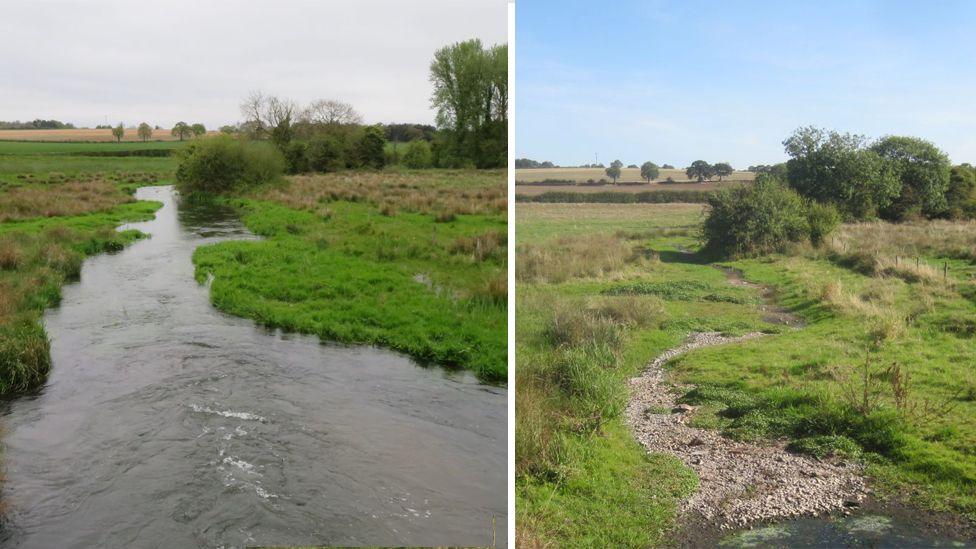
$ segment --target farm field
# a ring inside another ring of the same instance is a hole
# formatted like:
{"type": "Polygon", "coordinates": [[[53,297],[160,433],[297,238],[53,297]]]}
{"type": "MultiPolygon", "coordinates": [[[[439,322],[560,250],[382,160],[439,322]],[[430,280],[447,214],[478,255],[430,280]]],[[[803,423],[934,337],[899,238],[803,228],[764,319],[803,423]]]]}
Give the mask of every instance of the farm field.
{"type": "Polygon", "coordinates": [[[555,192],[567,192],[585,194],[591,194],[608,192],[631,193],[637,193],[651,191],[713,191],[740,186],[749,183],[740,181],[707,181],[700,183],[695,182],[677,183],[661,183],[657,182],[636,184],[575,185],[533,185],[529,183],[517,184],[516,189],[516,194],[526,196],[536,196],[544,193],[555,192]]]}
{"type": "MultiPolygon", "coordinates": [[[[629,381],[655,357],[685,340],[691,332],[715,332],[729,336],[762,333],[751,340],[690,351],[664,363],[669,383],[698,387],[676,395],[694,407],[690,425],[719,431],[738,441],[788,440],[795,455],[827,457],[836,452],[862,465],[877,501],[903,501],[934,521],[958,526],[976,517],[976,459],[971,450],[976,434],[976,387],[972,371],[976,358],[972,321],[976,307],[976,226],[971,222],[930,221],[896,225],[878,222],[843,225],[823,250],[806,247],[757,259],[718,262],[756,285],[737,284],[697,249],[701,207],[688,204],[519,204],[516,209],[516,362],[516,457],[517,539],[526,546],[652,546],[690,539],[677,512],[681,501],[696,492],[701,481],[692,467],[669,455],[645,452],[624,420],[629,381]],[[768,297],[767,287],[779,307],[802,320],[802,327],[783,324],[761,306],[768,297]],[[863,393],[870,395],[868,404],[854,398],[863,393]]],[[[762,487],[751,487],[738,498],[762,498],[762,487]]],[[[954,535],[972,535],[961,526],[954,535]]]]}
{"type": "MultiPolygon", "coordinates": [[[[80,141],[109,142],[116,142],[116,138],[112,134],[110,129],[45,129],[43,130],[0,130],[0,141],[61,141],[65,142],[80,141]]],[[[152,141],[180,141],[177,137],[172,136],[169,129],[153,130],[152,141]]],[[[127,142],[137,142],[141,141],[135,128],[126,128],[125,134],[122,141],[127,142]]],[[[207,135],[213,135],[220,132],[210,130],[207,135]]]]}
{"type": "MultiPolygon", "coordinates": [[[[529,183],[550,180],[566,180],[584,183],[588,180],[598,181],[602,179],[608,179],[604,169],[600,168],[532,168],[530,169],[516,169],[516,183],[529,183]]],[[[651,183],[665,181],[670,177],[676,182],[689,182],[684,169],[661,169],[658,177],[651,183]]],[[[621,176],[617,182],[643,182],[640,175],[640,170],[635,168],[621,168],[621,176]]],[[[747,171],[737,171],[722,180],[724,181],[753,181],[755,174],[747,171]]]]}

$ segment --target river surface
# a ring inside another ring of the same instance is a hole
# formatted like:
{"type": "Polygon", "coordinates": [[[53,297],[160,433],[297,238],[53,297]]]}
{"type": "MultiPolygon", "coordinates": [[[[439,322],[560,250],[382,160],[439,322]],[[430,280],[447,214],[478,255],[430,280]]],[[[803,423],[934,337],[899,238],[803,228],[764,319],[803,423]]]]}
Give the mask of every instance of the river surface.
{"type": "Polygon", "coordinates": [[[85,262],[79,282],[64,286],[62,304],[44,314],[54,365],[48,382],[40,391],[2,404],[4,547],[240,547],[246,545],[491,545],[494,516],[500,547],[506,542],[506,389],[480,384],[468,374],[418,366],[407,357],[380,349],[320,343],[317,338],[282,334],[219,312],[209,302],[207,288],[194,282],[191,255],[196,247],[224,240],[254,238],[229,210],[180,202],[170,187],[147,187],[138,190],[137,198],[164,202],[154,221],[127,225],[152,235],[117,254],[95,256],[85,262]]]}

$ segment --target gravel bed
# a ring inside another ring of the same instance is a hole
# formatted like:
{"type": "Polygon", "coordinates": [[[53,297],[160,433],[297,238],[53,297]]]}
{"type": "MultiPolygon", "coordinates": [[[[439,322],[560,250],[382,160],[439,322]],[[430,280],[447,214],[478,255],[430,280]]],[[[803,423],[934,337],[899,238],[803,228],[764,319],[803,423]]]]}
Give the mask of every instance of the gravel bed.
{"type": "Polygon", "coordinates": [[[630,380],[631,396],[626,415],[636,437],[649,452],[675,455],[700,477],[700,489],[681,506],[682,516],[696,516],[724,530],[744,527],[758,522],[846,510],[858,506],[868,493],[860,465],[851,462],[820,460],[787,452],[783,441],[769,441],[762,443],[740,442],[723,437],[718,431],[691,427],[687,423],[694,412],[694,407],[676,404],[677,397],[694,387],[688,386],[675,387],[667,381],[663,365],[672,358],[695,348],[738,342],[761,337],[762,333],[752,333],[737,337],[725,337],[718,333],[693,333],[685,343],[667,351],[655,359],[641,375],[630,380]],[[669,409],[672,413],[659,413],[669,409]]]}

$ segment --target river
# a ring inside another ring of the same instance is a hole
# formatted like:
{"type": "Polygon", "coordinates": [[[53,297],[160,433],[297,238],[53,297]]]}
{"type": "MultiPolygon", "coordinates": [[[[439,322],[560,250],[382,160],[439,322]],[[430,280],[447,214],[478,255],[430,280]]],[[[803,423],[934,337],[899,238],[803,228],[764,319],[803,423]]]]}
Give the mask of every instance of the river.
{"type": "Polygon", "coordinates": [[[336,345],[306,336],[280,333],[219,312],[209,303],[207,287],[195,283],[191,258],[194,248],[223,240],[255,238],[229,209],[180,202],[172,187],[143,187],[136,198],[163,202],[154,220],[126,226],[152,235],[115,254],[98,255],[85,261],[79,282],[64,286],[62,303],[43,316],[51,342],[53,367],[48,381],[40,391],[3,402],[3,545],[17,547],[238,547],[246,545],[490,545],[494,519],[500,547],[506,542],[506,389],[481,384],[469,374],[421,367],[405,356],[372,347],[336,345]]]}

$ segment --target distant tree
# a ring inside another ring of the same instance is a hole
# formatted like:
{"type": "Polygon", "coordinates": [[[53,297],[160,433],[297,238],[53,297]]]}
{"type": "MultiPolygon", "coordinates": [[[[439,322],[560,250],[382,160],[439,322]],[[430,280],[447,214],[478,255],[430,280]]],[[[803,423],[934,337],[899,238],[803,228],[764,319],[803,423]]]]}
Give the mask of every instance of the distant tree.
{"type": "Polygon", "coordinates": [[[238,133],[239,129],[236,125],[224,125],[219,128],[220,133],[227,134],[233,134],[238,133]]]}
{"type": "Polygon", "coordinates": [[[199,137],[205,135],[207,130],[203,124],[199,123],[195,123],[190,126],[191,131],[195,137],[199,137]]]}
{"type": "Polygon", "coordinates": [[[881,210],[882,216],[889,219],[900,220],[919,214],[930,218],[943,215],[948,207],[945,195],[949,185],[951,165],[947,155],[930,142],[915,137],[887,136],[874,143],[870,148],[893,166],[901,183],[900,193],[892,200],[891,204],[881,210]]]}
{"type": "Polygon", "coordinates": [[[661,167],[661,169],[670,169],[672,170],[676,168],[672,165],[668,164],[663,164],[661,167]]]}
{"type": "Polygon", "coordinates": [[[242,129],[257,137],[263,137],[274,129],[279,128],[279,134],[290,134],[290,126],[298,109],[294,101],[258,92],[253,92],[240,105],[241,112],[245,119],[242,129]],[[282,126],[287,124],[287,128],[282,126]]]}
{"type": "Polygon", "coordinates": [[[620,160],[616,160],[612,162],[610,167],[605,169],[606,175],[611,178],[615,185],[621,174],[621,169],[623,164],[620,160]]]}
{"type": "Polygon", "coordinates": [[[640,170],[641,178],[648,182],[648,183],[659,176],[660,171],[657,165],[652,162],[647,161],[641,165],[640,170]]]}
{"type": "MultiPolygon", "coordinates": [[[[786,173],[789,184],[803,196],[822,202],[835,204],[846,217],[860,219],[872,217],[890,205],[900,192],[901,184],[893,165],[867,146],[867,139],[860,135],[823,130],[812,126],[798,129],[783,142],[786,153],[792,158],[786,164],[786,173]]],[[[774,176],[782,169],[775,166],[771,171],[774,176]]]]}
{"type": "Polygon", "coordinates": [[[360,125],[363,121],[361,115],[355,110],[351,104],[336,100],[319,99],[309,104],[299,115],[299,120],[313,124],[334,125],[360,125]]]}
{"type": "Polygon", "coordinates": [[[125,133],[125,129],[121,121],[117,126],[113,127],[111,131],[112,135],[117,139],[117,142],[120,142],[123,137],[125,133]]]}
{"type": "Polygon", "coordinates": [[[717,163],[712,166],[713,173],[719,177],[719,181],[721,181],[723,177],[731,175],[734,173],[734,170],[730,164],[722,162],[724,163],[717,163]]]}
{"type": "Polygon", "coordinates": [[[139,138],[144,142],[149,140],[152,136],[152,127],[148,123],[144,122],[138,126],[137,134],[139,138]]]}
{"type": "Polygon", "coordinates": [[[177,137],[181,141],[193,134],[191,127],[187,123],[180,121],[174,125],[171,131],[171,135],[177,137]]]}
{"type": "Polygon", "coordinates": [[[706,179],[710,179],[713,175],[713,168],[709,163],[703,160],[695,160],[685,171],[686,175],[688,179],[695,179],[700,183],[706,179]]]}
{"type": "Polygon", "coordinates": [[[364,129],[362,134],[356,143],[355,148],[356,157],[360,165],[365,167],[382,168],[385,163],[385,146],[386,142],[383,129],[378,126],[369,126],[364,129]]]}
{"type": "Polygon", "coordinates": [[[635,164],[631,164],[626,167],[629,169],[636,169],[639,167],[635,164]]]}

